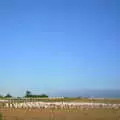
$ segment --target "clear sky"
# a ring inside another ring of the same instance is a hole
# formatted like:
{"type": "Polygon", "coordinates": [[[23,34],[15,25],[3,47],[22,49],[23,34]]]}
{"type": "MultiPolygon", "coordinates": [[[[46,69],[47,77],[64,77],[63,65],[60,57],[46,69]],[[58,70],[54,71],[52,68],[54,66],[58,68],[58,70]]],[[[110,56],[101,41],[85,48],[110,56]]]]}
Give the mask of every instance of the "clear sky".
{"type": "Polygon", "coordinates": [[[96,90],[101,89],[119,89],[120,85],[120,0],[0,0],[0,93],[4,94],[9,92],[14,95],[22,95],[28,89],[34,92],[45,93],[49,93],[53,94],[58,91],[74,91],[86,89],[96,90]]]}

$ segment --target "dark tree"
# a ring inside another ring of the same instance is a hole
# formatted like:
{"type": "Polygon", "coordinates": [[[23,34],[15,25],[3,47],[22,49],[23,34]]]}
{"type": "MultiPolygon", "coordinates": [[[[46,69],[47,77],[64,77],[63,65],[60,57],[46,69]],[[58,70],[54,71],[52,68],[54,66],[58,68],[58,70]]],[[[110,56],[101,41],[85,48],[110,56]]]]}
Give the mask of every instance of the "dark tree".
{"type": "Polygon", "coordinates": [[[4,98],[3,97],[0,93],[0,98],[4,98]]]}
{"type": "Polygon", "coordinates": [[[47,97],[49,96],[45,94],[41,94],[40,97],[47,97]]]}
{"type": "Polygon", "coordinates": [[[1,96],[0,94],[0,98],[3,98],[2,94],[1,96]]]}
{"type": "Polygon", "coordinates": [[[4,97],[11,98],[12,97],[9,93],[4,97]]]}
{"type": "Polygon", "coordinates": [[[27,89],[25,96],[26,97],[33,98],[37,98],[41,97],[44,98],[49,96],[45,94],[38,95],[40,94],[36,95],[38,94],[33,94],[29,91],[27,89]]]}
{"type": "Polygon", "coordinates": [[[27,89],[25,97],[31,97],[32,95],[31,91],[28,91],[27,89]]]}

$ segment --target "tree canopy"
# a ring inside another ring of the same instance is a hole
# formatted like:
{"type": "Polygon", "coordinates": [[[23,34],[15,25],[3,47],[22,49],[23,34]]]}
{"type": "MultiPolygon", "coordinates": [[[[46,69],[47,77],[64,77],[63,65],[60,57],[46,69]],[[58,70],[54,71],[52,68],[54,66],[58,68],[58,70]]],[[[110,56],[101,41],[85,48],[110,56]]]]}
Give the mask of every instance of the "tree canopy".
{"type": "Polygon", "coordinates": [[[26,97],[31,97],[36,98],[41,97],[44,98],[49,96],[45,94],[36,95],[38,94],[32,94],[30,90],[29,92],[27,89],[25,96],[26,97]]]}

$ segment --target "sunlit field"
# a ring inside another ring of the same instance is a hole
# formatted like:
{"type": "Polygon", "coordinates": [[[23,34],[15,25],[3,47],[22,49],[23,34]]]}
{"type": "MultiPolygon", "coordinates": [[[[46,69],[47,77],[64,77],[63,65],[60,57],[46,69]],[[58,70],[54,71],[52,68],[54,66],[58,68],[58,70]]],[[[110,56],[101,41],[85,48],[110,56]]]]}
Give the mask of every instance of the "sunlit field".
{"type": "Polygon", "coordinates": [[[1,111],[3,116],[3,120],[120,120],[120,109],[105,109],[99,108],[101,109],[76,109],[78,110],[74,109],[63,109],[65,110],[57,109],[58,110],[54,109],[41,109],[43,110],[37,109],[26,110],[24,109],[5,109],[1,111]]]}
{"type": "MultiPolygon", "coordinates": [[[[50,108],[44,108],[46,107],[41,108],[37,109],[39,108],[12,108],[14,107],[8,108],[2,107],[2,105],[1,105],[0,110],[1,116],[0,120],[120,120],[120,107],[91,107],[87,106],[83,107],[70,107],[72,108],[65,106],[67,107],[59,108],[54,108],[56,107],[50,108]]],[[[67,98],[63,99],[39,99],[39,101],[47,103],[50,102],[50,103],[61,102],[61,100],[64,104],[64,102],[73,103],[104,103],[110,105],[108,104],[115,105],[119,105],[120,101],[120,99],[86,99],[80,98],[82,99],[76,98],[67,98]]],[[[15,99],[17,100],[13,102],[17,102],[20,103],[20,100],[15,99]]],[[[35,98],[34,101],[36,104],[35,98]]],[[[31,101],[29,100],[28,100],[29,102],[31,101]]],[[[0,103],[2,104],[4,103],[0,103]]]]}

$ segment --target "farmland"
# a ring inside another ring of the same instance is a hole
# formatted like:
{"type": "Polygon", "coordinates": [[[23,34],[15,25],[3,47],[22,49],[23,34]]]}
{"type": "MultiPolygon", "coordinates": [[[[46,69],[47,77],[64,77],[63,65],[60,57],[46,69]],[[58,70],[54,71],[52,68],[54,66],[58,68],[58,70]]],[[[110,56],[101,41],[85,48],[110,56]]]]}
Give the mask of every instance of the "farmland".
{"type": "Polygon", "coordinates": [[[66,109],[62,110],[50,109],[41,109],[43,110],[35,109],[28,110],[22,109],[5,109],[1,111],[3,115],[3,118],[6,120],[119,120],[120,118],[120,109],[104,109],[100,108],[102,109],[81,109],[83,110],[77,109],[79,110],[73,109],[70,110],[66,109]]]}
{"type": "MultiPolygon", "coordinates": [[[[3,120],[120,120],[120,99],[100,99],[74,98],[55,99],[50,99],[44,98],[46,99],[34,99],[32,100],[28,99],[24,102],[27,104],[29,104],[30,102],[31,107],[20,107],[22,108],[12,106],[6,107],[1,106],[0,110],[1,114],[2,112],[3,120]],[[40,105],[44,105],[41,107],[33,107],[32,105],[38,104],[36,103],[40,103],[40,105]],[[59,104],[65,107],[55,107],[55,104],[59,104]],[[79,102],[80,106],[76,106],[76,102],[78,104],[79,102]],[[46,104],[47,106],[49,102],[49,106],[45,107],[46,104]],[[72,107],[71,105],[72,103],[72,107]]],[[[8,100],[7,104],[8,103],[11,102],[10,105],[13,102],[19,104],[23,103],[23,100],[19,100],[15,99],[13,100],[8,100]]],[[[2,102],[1,104],[3,104],[2,102]]]]}

